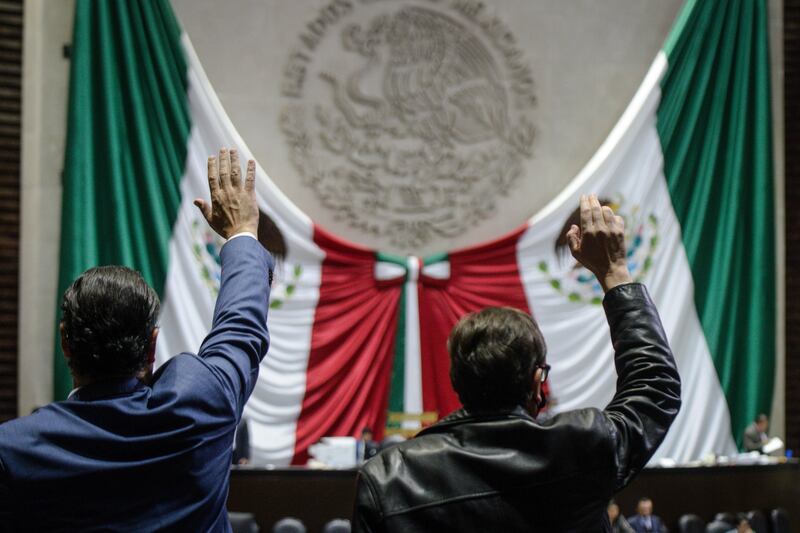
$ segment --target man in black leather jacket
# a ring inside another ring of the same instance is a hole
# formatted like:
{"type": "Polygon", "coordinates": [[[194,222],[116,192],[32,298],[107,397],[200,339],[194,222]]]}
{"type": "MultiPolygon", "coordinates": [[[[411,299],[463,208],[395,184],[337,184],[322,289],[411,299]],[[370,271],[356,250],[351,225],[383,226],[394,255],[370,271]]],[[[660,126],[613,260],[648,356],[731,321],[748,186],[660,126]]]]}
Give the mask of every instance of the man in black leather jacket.
{"type": "Polygon", "coordinates": [[[543,404],[542,384],[546,378],[545,346],[537,325],[530,316],[515,310],[494,308],[465,316],[450,335],[451,381],[465,407],[419,433],[415,438],[383,452],[365,464],[359,478],[353,530],[374,532],[445,531],[611,531],[605,506],[614,493],[623,488],[646,464],[663,439],[680,408],[680,378],[656,309],[643,285],[632,283],[626,262],[623,220],[593,196],[581,198],[581,226],[573,225],[566,235],[574,257],[594,273],[606,293],[603,304],[608,320],[618,376],[617,392],[605,410],[590,408],[562,413],[544,422],[536,422],[537,407],[543,404]]]}

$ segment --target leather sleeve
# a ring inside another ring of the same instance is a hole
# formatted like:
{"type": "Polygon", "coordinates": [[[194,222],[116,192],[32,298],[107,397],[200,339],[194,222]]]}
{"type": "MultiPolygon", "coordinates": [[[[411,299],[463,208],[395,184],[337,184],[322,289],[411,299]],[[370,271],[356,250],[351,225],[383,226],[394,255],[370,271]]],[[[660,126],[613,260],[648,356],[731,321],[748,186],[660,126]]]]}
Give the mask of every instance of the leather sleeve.
{"type": "Polygon", "coordinates": [[[269,344],[267,320],[273,259],[258,241],[251,237],[245,236],[227,241],[221,251],[221,279],[220,290],[215,307],[211,330],[201,346],[198,355],[209,365],[220,380],[230,401],[235,404],[236,412],[240,413],[256,382],[260,361],[266,354],[269,344]]]}
{"type": "Polygon", "coordinates": [[[657,311],[645,287],[637,283],[618,286],[607,293],[603,303],[610,328],[618,377],[616,393],[604,412],[611,425],[616,457],[616,490],[623,488],[646,464],[663,440],[670,426],[678,414],[681,403],[681,388],[680,377],[657,311]]]}
{"type": "Polygon", "coordinates": [[[380,531],[381,511],[376,497],[373,491],[372,485],[367,475],[360,471],[357,479],[357,483],[355,507],[352,522],[353,533],[376,533],[380,531]]]}

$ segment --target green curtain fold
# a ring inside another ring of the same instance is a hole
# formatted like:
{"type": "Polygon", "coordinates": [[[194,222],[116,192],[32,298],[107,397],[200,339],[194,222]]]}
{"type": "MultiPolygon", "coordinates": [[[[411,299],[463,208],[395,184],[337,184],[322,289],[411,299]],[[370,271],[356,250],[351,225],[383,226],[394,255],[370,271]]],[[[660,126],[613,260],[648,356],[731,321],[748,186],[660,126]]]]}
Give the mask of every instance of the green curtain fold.
{"type": "Polygon", "coordinates": [[[774,176],[772,154],[767,4],[765,0],[689,0],[665,44],[669,66],[662,83],[662,100],[658,113],[658,128],[664,154],[665,173],[695,282],[695,304],[731,414],[733,435],[740,447],[743,430],[759,412],[769,413],[772,401],[776,342],[776,309],[774,211],[774,176]]]}
{"type": "MultiPolygon", "coordinates": [[[[76,4],[71,62],[66,149],[64,163],[60,261],[57,304],[67,286],[86,269],[101,264],[120,264],[136,269],[161,295],[166,281],[169,242],[180,202],[179,183],[184,170],[190,121],[186,91],[186,64],[180,40],[181,32],[167,0],[139,1],[103,1],[79,0],[76,4]]],[[[66,397],[72,386],[71,377],[64,360],[57,333],[55,345],[54,397],[58,400],[66,397]]]]}

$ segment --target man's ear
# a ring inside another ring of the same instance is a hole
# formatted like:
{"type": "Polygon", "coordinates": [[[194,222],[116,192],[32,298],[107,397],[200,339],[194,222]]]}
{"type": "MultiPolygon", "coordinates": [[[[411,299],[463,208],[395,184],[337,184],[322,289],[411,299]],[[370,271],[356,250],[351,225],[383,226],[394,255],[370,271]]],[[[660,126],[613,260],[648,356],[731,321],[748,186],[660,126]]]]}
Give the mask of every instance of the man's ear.
{"type": "Polygon", "coordinates": [[[63,322],[61,322],[59,327],[61,348],[64,355],[67,359],[70,359],[72,355],[68,345],[66,331],[65,326],[63,322]]]}
{"type": "Polygon", "coordinates": [[[532,388],[532,397],[534,401],[537,406],[541,403],[542,397],[542,383],[541,381],[543,369],[541,368],[537,368],[533,375],[532,388]]]}
{"type": "Polygon", "coordinates": [[[159,327],[155,327],[151,335],[150,345],[148,349],[148,354],[147,365],[153,365],[155,361],[155,355],[157,339],[159,331],[159,327]]]}
{"type": "Polygon", "coordinates": [[[541,368],[537,368],[531,379],[531,395],[527,407],[528,412],[535,418],[539,412],[539,406],[542,400],[542,388],[541,378],[543,370],[541,368]]]}

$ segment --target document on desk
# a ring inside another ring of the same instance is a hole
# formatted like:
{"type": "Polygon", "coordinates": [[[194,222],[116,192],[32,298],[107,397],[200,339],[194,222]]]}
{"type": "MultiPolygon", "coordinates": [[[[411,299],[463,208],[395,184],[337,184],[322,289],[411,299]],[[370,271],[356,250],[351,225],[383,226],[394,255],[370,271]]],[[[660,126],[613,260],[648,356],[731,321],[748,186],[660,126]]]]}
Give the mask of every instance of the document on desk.
{"type": "Polygon", "coordinates": [[[777,437],[773,437],[762,447],[762,451],[766,454],[770,454],[776,452],[784,447],[784,443],[781,439],[777,437]]]}

